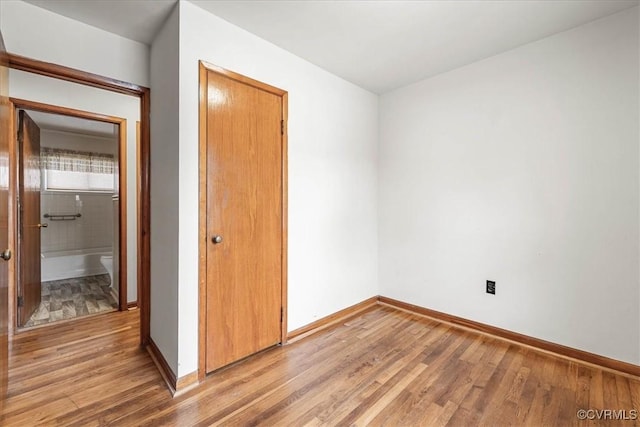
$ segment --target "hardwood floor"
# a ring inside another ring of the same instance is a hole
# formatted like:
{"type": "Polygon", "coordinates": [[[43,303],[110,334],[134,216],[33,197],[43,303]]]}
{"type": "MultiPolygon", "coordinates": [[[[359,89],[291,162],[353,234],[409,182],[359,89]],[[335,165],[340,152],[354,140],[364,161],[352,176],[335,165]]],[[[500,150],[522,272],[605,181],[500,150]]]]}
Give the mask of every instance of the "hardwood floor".
{"type": "Polygon", "coordinates": [[[60,425],[94,426],[101,425],[205,426],[212,425],[449,425],[453,426],[474,425],[639,425],[635,420],[618,421],[610,420],[581,421],[576,417],[579,409],[626,411],[609,413],[608,417],[634,418],[635,410],[640,410],[640,379],[584,365],[384,306],[377,306],[355,318],[286,346],[273,348],[211,375],[199,387],[173,399],[147,353],[138,348],[138,311],[120,312],[49,328],[25,332],[14,337],[11,344],[9,394],[3,426],[60,425]]]}

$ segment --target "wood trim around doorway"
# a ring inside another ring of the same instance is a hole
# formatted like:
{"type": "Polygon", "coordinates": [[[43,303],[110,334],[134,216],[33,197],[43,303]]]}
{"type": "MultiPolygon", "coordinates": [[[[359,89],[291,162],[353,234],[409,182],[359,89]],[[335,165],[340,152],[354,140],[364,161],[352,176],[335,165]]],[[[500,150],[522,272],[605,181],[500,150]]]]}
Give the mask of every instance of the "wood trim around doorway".
{"type": "Polygon", "coordinates": [[[140,343],[144,346],[149,343],[150,331],[150,88],[131,83],[60,65],[8,53],[9,67],[14,69],[93,87],[109,91],[137,97],[140,99],[140,155],[138,159],[139,175],[138,191],[137,198],[139,202],[138,223],[139,227],[138,232],[139,251],[137,259],[138,273],[141,280],[138,285],[138,306],[140,310],[140,343]]]}
{"type": "Polygon", "coordinates": [[[288,155],[288,92],[259,81],[203,61],[199,61],[199,237],[199,292],[198,353],[198,380],[203,381],[206,376],[206,316],[207,284],[206,280],[207,264],[206,254],[207,250],[207,231],[206,227],[207,213],[207,113],[207,72],[214,72],[234,80],[282,97],[282,112],[283,126],[281,150],[282,168],[282,225],[281,296],[282,318],[280,339],[282,344],[286,344],[287,336],[287,314],[288,276],[287,272],[288,248],[288,236],[287,232],[288,222],[288,155]]]}
{"type": "MultiPolygon", "coordinates": [[[[118,273],[119,289],[119,311],[128,310],[127,301],[127,192],[126,158],[127,142],[127,120],[123,118],[79,110],[22,99],[10,98],[10,105],[15,118],[15,111],[19,109],[30,111],[36,111],[97,121],[118,125],[118,183],[119,211],[118,232],[119,246],[118,257],[119,269],[118,273]]],[[[11,323],[17,333],[16,303],[17,281],[13,280],[12,284],[14,299],[10,301],[13,307],[11,323]]],[[[17,151],[14,147],[11,153],[10,163],[15,170],[17,167],[17,151]]],[[[12,259],[14,271],[18,272],[18,256],[12,259]]],[[[17,181],[15,181],[12,188],[14,195],[17,188],[17,181]]],[[[11,226],[19,226],[16,221],[12,221],[11,226]]],[[[17,176],[17,169],[10,174],[17,176]]],[[[17,133],[12,129],[12,136],[17,133]]],[[[11,122],[13,128],[16,122],[11,122]]]]}
{"type": "Polygon", "coordinates": [[[107,77],[60,65],[34,59],[11,53],[8,53],[10,68],[81,84],[124,94],[136,96],[140,96],[140,93],[149,89],[138,85],[107,77]]]}

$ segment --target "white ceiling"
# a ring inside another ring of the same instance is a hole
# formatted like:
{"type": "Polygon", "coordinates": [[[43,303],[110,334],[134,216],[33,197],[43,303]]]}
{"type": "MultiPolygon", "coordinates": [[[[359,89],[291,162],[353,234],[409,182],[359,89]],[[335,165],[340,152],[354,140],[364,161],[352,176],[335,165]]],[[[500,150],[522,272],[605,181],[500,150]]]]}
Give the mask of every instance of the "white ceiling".
{"type": "Polygon", "coordinates": [[[59,14],[85,23],[139,42],[150,45],[158,31],[170,13],[177,0],[24,0],[24,1],[59,14]]]}
{"type": "MultiPolygon", "coordinates": [[[[192,0],[195,4],[341,77],[375,93],[382,93],[473,62],[637,5],[640,0],[540,0],[468,1],[464,0],[402,1],[246,1],[242,0],[228,1],[192,0]]],[[[149,43],[168,14],[175,0],[84,0],[27,0],[32,3],[61,14],[136,40],[149,43]]]]}
{"type": "Polygon", "coordinates": [[[117,130],[116,125],[109,123],[75,117],[28,110],[28,114],[38,126],[42,130],[49,130],[79,134],[115,139],[117,130]]]}

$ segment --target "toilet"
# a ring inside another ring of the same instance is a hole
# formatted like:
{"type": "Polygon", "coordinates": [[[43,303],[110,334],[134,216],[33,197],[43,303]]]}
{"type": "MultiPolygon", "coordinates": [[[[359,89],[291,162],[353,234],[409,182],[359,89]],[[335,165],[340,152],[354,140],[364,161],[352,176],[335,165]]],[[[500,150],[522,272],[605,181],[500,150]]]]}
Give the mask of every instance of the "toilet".
{"type": "Polygon", "coordinates": [[[112,288],[114,287],[113,272],[113,256],[111,255],[105,255],[100,257],[100,261],[103,266],[107,271],[110,280],[110,284],[112,288]]]}

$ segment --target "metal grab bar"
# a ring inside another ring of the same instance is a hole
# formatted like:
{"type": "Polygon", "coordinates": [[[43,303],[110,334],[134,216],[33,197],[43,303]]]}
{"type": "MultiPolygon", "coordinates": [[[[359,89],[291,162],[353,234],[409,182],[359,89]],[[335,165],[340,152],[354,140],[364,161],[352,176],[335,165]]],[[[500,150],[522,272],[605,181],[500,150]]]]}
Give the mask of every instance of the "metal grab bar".
{"type": "Polygon", "coordinates": [[[76,220],[76,219],[81,217],[82,216],[80,213],[74,214],[52,214],[46,213],[42,216],[47,219],[54,221],[76,220]]]}

